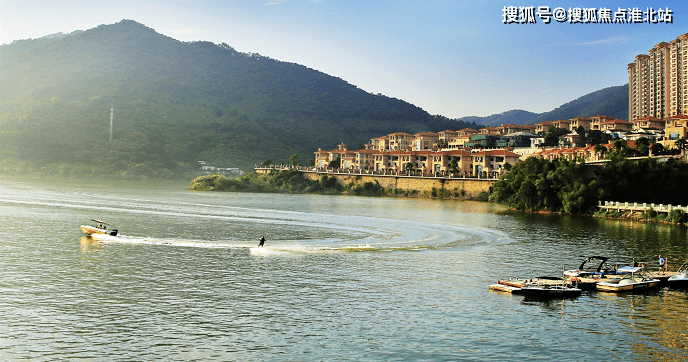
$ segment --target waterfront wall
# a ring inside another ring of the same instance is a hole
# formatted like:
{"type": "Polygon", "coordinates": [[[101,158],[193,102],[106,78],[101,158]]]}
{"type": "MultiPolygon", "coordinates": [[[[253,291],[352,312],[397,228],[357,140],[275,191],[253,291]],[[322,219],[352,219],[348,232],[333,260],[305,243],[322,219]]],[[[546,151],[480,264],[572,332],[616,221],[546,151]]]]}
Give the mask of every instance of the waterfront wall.
{"type": "Polygon", "coordinates": [[[362,185],[368,182],[376,183],[376,181],[383,187],[387,189],[418,190],[416,191],[430,193],[434,189],[445,189],[451,191],[463,191],[463,195],[467,198],[476,198],[481,192],[489,190],[496,180],[492,179],[462,178],[426,177],[414,176],[386,175],[351,174],[337,173],[329,173],[313,171],[302,171],[305,177],[317,181],[324,175],[331,177],[336,177],[343,185],[347,185],[352,182],[357,185],[362,185]]]}

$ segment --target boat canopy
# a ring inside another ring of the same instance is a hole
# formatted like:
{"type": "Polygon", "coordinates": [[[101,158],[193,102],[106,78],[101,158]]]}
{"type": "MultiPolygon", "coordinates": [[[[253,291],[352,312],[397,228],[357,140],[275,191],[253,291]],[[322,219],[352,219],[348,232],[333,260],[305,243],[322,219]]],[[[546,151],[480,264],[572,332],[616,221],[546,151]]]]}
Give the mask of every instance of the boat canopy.
{"type": "Polygon", "coordinates": [[[617,269],[617,272],[632,273],[636,273],[644,269],[645,268],[639,267],[624,266],[617,269]]]}
{"type": "Polygon", "coordinates": [[[91,221],[106,225],[110,225],[110,224],[101,220],[97,219],[91,219],[91,221]]]}
{"type": "Polygon", "coordinates": [[[592,256],[588,257],[583,261],[579,267],[579,270],[584,270],[584,267],[586,263],[590,261],[595,259],[600,260],[600,264],[597,266],[596,271],[599,272],[604,264],[609,258],[604,256],[592,256]]]}

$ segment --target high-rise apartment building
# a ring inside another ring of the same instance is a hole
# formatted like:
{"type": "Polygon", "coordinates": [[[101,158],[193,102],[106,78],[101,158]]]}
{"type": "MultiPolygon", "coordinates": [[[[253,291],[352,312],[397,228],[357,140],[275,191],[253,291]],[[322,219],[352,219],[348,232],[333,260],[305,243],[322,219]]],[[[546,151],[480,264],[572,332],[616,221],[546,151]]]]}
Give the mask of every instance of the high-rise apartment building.
{"type": "Polygon", "coordinates": [[[629,82],[629,121],[647,117],[663,118],[681,114],[688,115],[688,32],[678,37],[669,43],[661,42],[650,49],[648,55],[643,54],[636,56],[634,63],[628,64],[629,82]]]}

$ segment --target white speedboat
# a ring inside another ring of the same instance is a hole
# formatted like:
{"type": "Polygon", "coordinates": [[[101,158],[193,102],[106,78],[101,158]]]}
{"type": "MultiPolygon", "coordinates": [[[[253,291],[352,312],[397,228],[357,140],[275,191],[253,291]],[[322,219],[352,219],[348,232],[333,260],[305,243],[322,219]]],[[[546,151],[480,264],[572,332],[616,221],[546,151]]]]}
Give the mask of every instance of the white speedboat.
{"type": "Polygon", "coordinates": [[[667,286],[674,288],[679,288],[688,289],[688,260],[677,270],[677,273],[671,276],[667,280],[667,286]]]}
{"type": "Polygon", "coordinates": [[[84,233],[90,236],[95,234],[102,235],[107,235],[116,236],[119,230],[115,229],[110,229],[110,224],[105,222],[100,219],[91,219],[92,223],[91,225],[81,225],[81,228],[84,233]]]}
{"type": "Polygon", "coordinates": [[[598,282],[595,287],[598,291],[617,292],[624,292],[648,289],[654,288],[659,285],[660,281],[659,279],[655,279],[649,276],[642,267],[624,267],[619,269],[619,270],[627,273],[622,278],[598,282]]]}

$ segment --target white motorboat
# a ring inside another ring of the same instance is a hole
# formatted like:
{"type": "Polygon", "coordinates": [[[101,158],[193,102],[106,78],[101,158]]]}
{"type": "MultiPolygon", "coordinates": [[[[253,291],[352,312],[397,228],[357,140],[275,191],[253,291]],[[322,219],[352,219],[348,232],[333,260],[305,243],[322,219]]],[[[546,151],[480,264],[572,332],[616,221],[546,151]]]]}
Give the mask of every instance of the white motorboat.
{"type": "Polygon", "coordinates": [[[688,260],[677,270],[677,273],[671,276],[667,280],[667,286],[674,288],[679,288],[688,289],[688,260]]]}
{"type": "Polygon", "coordinates": [[[618,270],[626,273],[622,278],[598,282],[595,287],[598,291],[617,292],[624,292],[648,289],[654,288],[659,285],[660,281],[659,279],[655,279],[648,275],[642,267],[623,267],[618,270]]]}
{"type": "Polygon", "coordinates": [[[110,229],[110,224],[106,223],[100,219],[91,219],[92,223],[91,225],[80,225],[81,228],[84,233],[90,236],[95,234],[102,235],[107,235],[116,236],[119,231],[116,229],[110,229]]]}

